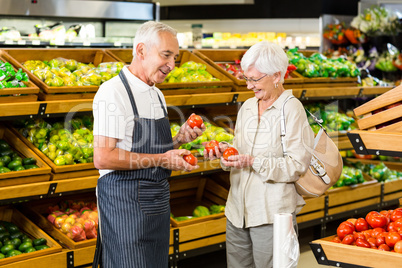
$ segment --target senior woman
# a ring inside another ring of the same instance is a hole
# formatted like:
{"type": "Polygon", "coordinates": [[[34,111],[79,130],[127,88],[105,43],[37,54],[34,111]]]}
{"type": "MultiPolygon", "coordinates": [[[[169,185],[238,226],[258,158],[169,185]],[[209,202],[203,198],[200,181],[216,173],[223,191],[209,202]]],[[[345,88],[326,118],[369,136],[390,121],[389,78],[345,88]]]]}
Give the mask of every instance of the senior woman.
{"type": "MultiPolygon", "coordinates": [[[[235,129],[235,136],[233,146],[238,150],[239,155],[231,156],[228,161],[221,158],[221,165],[224,170],[230,170],[230,188],[226,208],[227,226],[226,235],[227,261],[228,267],[273,267],[273,222],[275,213],[292,213],[294,225],[297,229],[296,215],[305,203],[302,197],[296,191],[294,183],[307,169],[309,165],[314,141],[314,135],[309,125],[302,103],[296,98],[289,99],[284,107],[285,112],[286,132],[284,142],[288,153],[284,155],[281,142],[280,114],[283,103],[292,94],[292,90],[285,90],[283,86],[284,78],[288,64],[288,58],[281,47],[273,43],[263,41],[252,46],[244,55],[241,61],[241,65],[248,89],[254,91],[255,96],[245,101],[238,113],[235,129]]],[[[227,146],[221,143],[215,150],[215,155],[210,151],[206,158],[222,157],[222,153],[227,146]]]]}

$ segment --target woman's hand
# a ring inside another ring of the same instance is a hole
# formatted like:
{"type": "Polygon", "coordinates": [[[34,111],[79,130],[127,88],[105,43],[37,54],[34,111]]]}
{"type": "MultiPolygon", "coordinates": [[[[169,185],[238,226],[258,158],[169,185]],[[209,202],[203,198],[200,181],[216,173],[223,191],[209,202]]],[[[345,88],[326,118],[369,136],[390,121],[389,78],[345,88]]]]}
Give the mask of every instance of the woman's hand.
{"type": "MultiPolygon", "coordinates": [[[[221,158],[224,151],[228,148],[229,148],[229,144],[225,142],[221,142],[220,141],[219,146],[215,146],[214,150],[210,150],[209,153],[205,148],[203,152],[204,156],[205,161],[206,160],[213,160],[219,158],[221,158]]],[[[208,142],[205,142],[201,144],[205,147],[208,142]]]]}
{"type": "Polygon", "coordinates": [[[239,169],[246,168],[252,166],[254,161],[254,157],[251,157],[253,156],[242,154],[244,155],[233,155],[228,158],[228,160],[225,160],[222,156],[221,160],[222,164],[227,167],[233,167],[239,169]]]}

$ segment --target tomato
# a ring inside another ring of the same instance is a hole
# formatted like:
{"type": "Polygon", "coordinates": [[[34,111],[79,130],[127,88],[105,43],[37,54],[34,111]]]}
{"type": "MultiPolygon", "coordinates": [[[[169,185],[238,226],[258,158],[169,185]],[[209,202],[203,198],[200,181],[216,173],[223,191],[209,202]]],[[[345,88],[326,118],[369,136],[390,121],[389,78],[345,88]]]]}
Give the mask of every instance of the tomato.
{"type": "Polygon", "coordinates": [[[354,224],[350,221],[348,221],[348,220],[343,222],[339,225],[345,224],[351,227],[351,229],[352,227],[354,231],[355,229],[355,228],[354,224]]]}
{"type": "Polygon", "coordinates": [[[373,230],[372,228],[371,236],[373,237],[377,237],[378,235],[383,233],[384,232],[386,231],[382,228],[374,228],[373,230]]]}
{"type": "Polygon", "coordinates": [[[185,156],[184,154],[183,159],[191,165],[195,166],[196,165],[197,165],[198,160],[194,155],[190,154],[186,155],[185,156]]]}
{"type": "Polygon", "coordinates": [[[387,220],[386,216],[383,215],[376,211],[370,211],[366,216],[366,218],[365,218],[367,222],[372,228],[383,227],[387,224],[387,220]]]}
{"type": "Polygon", "coordinates": [[[394,247],[394,246],[397,242],[401,240],[401,237],[398,232],[391,231],[391,233],[390,231],[386,237],[385,236],[385,241],[387,245],[391,248],[394,247]]]}
{"type": "Polygon", "coordinates": [[[356,244],[356,246],[369,248],[371,247],[370,245],[366,240],[358,238],[355,242],[356,244]]]}
{"type": "Polygon", "coordinates": [[[346,220],[349,222],[351,222],[355,227],[355,224],[357,220],[356,218],[350,218],[346,220]]]}
{"type": "Polygon", "coordinates": [[[391,221],[393,222],[401,218],[402,218],[402,209],[398,208],[399,209],[395,209],[392,213],[390,217],[391,221]]]}
{"type": "Polygon", "coordinates": [[[376,238],[376,246],[378,247],[383,244],[385,244],[385,238],[383,234],[379,234],[376,238]]]}
{"type": "Polygon", "coordinates": [[[370,237],[372,237],[372,229],[370,229],[366,230],[362,231],[362,232],[364,235],[366,240],[370,237]]]}
{"type": "Polygon", "coordinates": [[[208,155],[211,150],[214,154],[215,156],[215,147],[219,147],[219,142],[215,140],[213,140],[209,141],[205,146],[205,150],[206,148],[208,155]]]}
{"type": "Polygon", "coordinates": [[[369,228],[367,221],[363,218],[359,218],[356,220],[355,227],[356,231],[360,232],[366,230],[370,229],[369,228]]]}
{"type": "Polygon", "coordinates": [[[357,238],[366,239],[363,233],[359,232],[354,232],[353,234],[354,236],[355,241],[357,238]]]}
{"type": "Polygon", "coordinates": [[[342,222],[337,229],[337,234],[340,239],[343,240],[346,235],[353,234],[354,230],[354,227],[352,227],[346,222],[342,222]]]}
{"type": "Polygon", "coordinates": [[[230,147],[226,149],[223,154],[223,158],[226,160],[230,160],[228,158],[230,157],[228,156],[237,155],[239,154],[237,150],[237,149],[234,148],[234,147],[230,147]]]}
{"type": "Polygon", "coordinates": [[[373,249],[373,247],[377,247],[376,244],[376,238],[372,237],[371,237],[367,239],[367,241],[373,249]]]}
{"type": "Polygon", "coordinates": [[[396,231],[400,232],[402,229],[402,219],[397,219],[394,223],[393,221],[395,230],[396,231]]]}
{"type": "Polygon", "coordinates": [[[191,128],[198,127],[196,128],[201,128],[202,122],[203,124],[203,119],[198,115],[193,114],[188,118],[187,123],[191,128]]]}
{"type": "Polygon", "coordinates": [[[395,228],[395,222],[390,222],[387,227],[387,230],[388,232],[393,231],[397,231],[395,228]]]}
{"type": "Polygon", "coordinates": [[[382,244],[378,246],[378,250],[386,251],[390,251],[390,250],[389,246],[385,244],[382,244]]]}
{"type": "Polygon", "coordinates": [[[337,236],[335,236],[331,241],[331,242],[340,243],[341,243],[341,241],[339,237],[337,236]]]}
{"type": "Polygon", "coordinates": [[[349,244],[347,245],[353,244],[351,243],[355,241],[353,240],[355,240],[353,235],[351,234],[346,235],[344,238],[343,238],[341,243],[344,244],[349,244]]]}
{"type": "Polygon", "coordinates": [[[402,253],[402,240],[401,240],[397,242],[396,242],[394,246],[394,251],[398,253],[402,253]]]}

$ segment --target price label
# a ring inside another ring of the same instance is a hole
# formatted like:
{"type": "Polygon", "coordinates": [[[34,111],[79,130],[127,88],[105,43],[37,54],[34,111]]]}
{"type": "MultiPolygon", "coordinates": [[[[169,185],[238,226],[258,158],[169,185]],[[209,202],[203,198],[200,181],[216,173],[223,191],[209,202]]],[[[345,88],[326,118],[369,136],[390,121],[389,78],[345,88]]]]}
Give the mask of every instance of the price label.
{"type": "Polygon", "coordinates": [[[62,46],[66,45],[64,44],[66,43],[62,40],[56,40],[55,43],[55,45],[62,46]]]}
{"type": "Polygon", "coordinates": [[[83,44],[83,46],[90,46],[91,44],[91,42],[89,41],[84,41],[83,44]]]}
{"type": "Polygon", "coordinates": [[[24,40],[18,40],[17,44],[18,42],[18,45],[26,45],[26,41],[24,40]]]}
{"type": "Polygon", "coordinates": [[[121,46],[121,42],[117,41],[115,43],[114,41],[114,46],[121,46]]]}
{"type": "Polygon", "coordinates": [[[14,43],[13,40],[5,40],[5,44],[9,44],[9,45],[14,43]]]}
{"type": "Polygon", "coordinates": [[[40,45],[40,40],[32,40],[32,45],[40,45]]]}

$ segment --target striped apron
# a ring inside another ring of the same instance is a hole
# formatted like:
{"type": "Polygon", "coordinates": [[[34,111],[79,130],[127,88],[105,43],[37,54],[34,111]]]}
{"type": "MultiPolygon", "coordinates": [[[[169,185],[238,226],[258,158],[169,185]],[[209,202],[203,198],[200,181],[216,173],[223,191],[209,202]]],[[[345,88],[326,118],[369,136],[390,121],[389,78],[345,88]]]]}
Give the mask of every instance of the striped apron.
{"type": "MultiPolygon", "coordinates": [[[[100,219],[99,223],[101,235],[101,243],[98,243],[94,263],[97,268],[96,258],[100,254],[103,267],[108,268],[112,267],[119,268],[168,267],[169,232],[170,224],[170,207],[169,202],[170,196],[169,185],[167,178],[171,175],[171,171],[160,167],[155,167],[135,170],[117,170],[103,176],[98,180],[97,189],[99,215],[100,219]]],[[[154,154],[163,153],[173,148],[170,126],[165,107],[158,95],[165,117],[160,119],[152,119],[140,118],[133,95],[124,73],[120,72],[120,77],[126,89],[132,106],[135,122],[133,132],[133,138],[131,152],[154,154]]]]}

